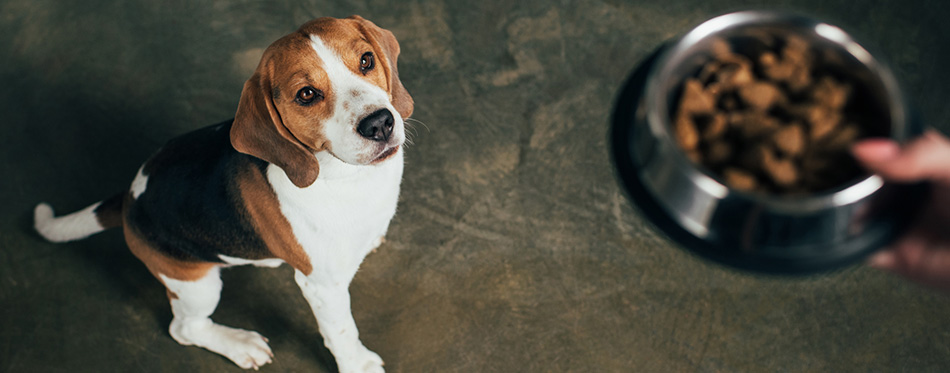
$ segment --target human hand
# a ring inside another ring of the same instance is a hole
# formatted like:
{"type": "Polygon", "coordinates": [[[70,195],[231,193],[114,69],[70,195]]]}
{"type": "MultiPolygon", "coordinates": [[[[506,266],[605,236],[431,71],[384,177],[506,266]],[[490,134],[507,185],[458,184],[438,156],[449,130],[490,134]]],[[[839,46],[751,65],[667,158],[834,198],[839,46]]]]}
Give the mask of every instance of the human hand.
{"type": "Polygon", "coordinates": [[[872,139],[859,142],[851,149],[856,158],[864,167],[889,181],[902,182],[930,181],[933,185],[930,197],[917,218],[911,225],[907,234],[899,238],[889,247],[873,255],[868,261],[870,266],[895,273],[915,282],[950,292],[950,140],[931,129],[922,136],[903,146],[887,139],[872,139]]]}

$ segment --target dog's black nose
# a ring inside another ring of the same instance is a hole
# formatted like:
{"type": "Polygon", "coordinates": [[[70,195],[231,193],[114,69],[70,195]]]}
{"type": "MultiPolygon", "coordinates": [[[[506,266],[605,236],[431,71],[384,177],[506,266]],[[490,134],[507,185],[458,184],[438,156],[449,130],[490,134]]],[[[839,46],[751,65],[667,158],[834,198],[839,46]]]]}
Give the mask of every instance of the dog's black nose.
{"type": "Polygon", "coordinates": [[[360,121],[357,128],[357,132],[364,137],[376,141],[387,141],[389,138],[392,132],[394,124],[394,119],[390,111],[386,109],[381,109],[371,114],[360,121]]]}

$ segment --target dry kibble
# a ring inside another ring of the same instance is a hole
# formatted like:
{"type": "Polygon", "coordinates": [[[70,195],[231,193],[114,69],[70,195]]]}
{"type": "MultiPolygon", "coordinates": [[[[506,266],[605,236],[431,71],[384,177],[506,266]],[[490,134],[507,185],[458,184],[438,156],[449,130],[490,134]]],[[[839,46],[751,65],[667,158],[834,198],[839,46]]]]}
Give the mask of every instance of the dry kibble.
{"type": "Polygon", "coordinates": [[[777,57],[771,53],[764,53],[760,58],[760,64],[764,75],[770,80],[778,82],[786,81],[794,74],[794,65],[778,61],[777,57]]]}
{"type": "Polygon", "coordinates": [[[701,83],[695,79],[689,79],[684,86],[683,98],[680,104],[680,110],[681,114],[696,114],[711,113],[715,105],[715,98],[705,92],[701,83]]]}
{"type": "Polygon", "coordinates": [[[715,38],[712,42],[712,46],[711,47],[713,58],[717,60],[721,60],[729,58],[733,53],[728,43],[723,39],[719,38],[715,38]]]}
{"type": "Polygon", "coordinates": [[[701,68],[696,77],[685,80],[675,117],[674,132],[687,157],[719,174],[727,185],[738,190],[799,195],[834,187],[860,172],[848,152],[851,145],[866,133],[856,124],[866,120],[846,111],[848,107],[859,108],[861,104],[849,105],[854,87],[849,82],[836,80],[842,72],[816,71],[816,66],[828,66],[830,53],[819,48],[813,49],[804,38],[793,36],[779,37],[767,31],[734,39],[732,45],[722,38],[712,41],[712,59],[701,68]]]}
{"type": "Polygon", "coordinates": [[[800,125],[789,125],[776,132],[773,138],[776,146],[780,150],[785,154],[792,157],[797,156],[803,153],[805,148],[805,135],[804,131],[800,125]]]}
{"type": "Polygon", "coordinates": [[[825,77],[816,82],[812,92],[812,98],[815,103],[821,105],[834,109],[841,109],[846,103],[850,94],[850,86],[844,85],[837,82],[834,78],[829,77],[825,77]]]}
{"type": "Polygon", "coordinates": [[[803,66],[796,66],[793,67],[791,74],[785,82],[793,93],[799,93],[807,89],[811,85],[812,81],[809,69],[803,66]]]}
{"type": "Polygon", "coordinates": [[[714,79],[722,66],[722,63],[714,60],[704,65],[699,74],[697,75],[697,79],[703,84],[710,85],[708,84],[716,83],[714,79]]]}
{"type": "Polygon", "coordinates": [[[758,182],[754,176],[750,173],[738,168],[728,168],[723,171],[723,177],[725,180],[726,184],[736,189],[744,191],[752,191],[756,189],[758,185],[758,182]]]}
{"type": "Polygon", "coordinates": [[[837,127],[841,120],[841,112],[825,107],[816,105],[806,109],[805,116],[806,120],[811,124],[809,136],[809,140],[816,141],[823,139],[837,127]]]}
{"type": "Polygon", "coordinates": [[[675,123],[675,137],[680,147],[685,150],[694,150],[697,148],[699,141],[699,133],[694,123],[688,115],[683,114],[679,116],[675,123]]]}
{"type": "Polygon", "coordinates": [[[727,120],[732,127],[737,128],[740,134],[747,139],[754,139],[771,134],[782,127],[777,120],[763,112],[757,111],[744,111],[730,114],[727,120]]]}
{"type": "Polygon", "coordinates": [[[754,79],[751,66],[747,63],[738,63],[736,64],[730,64],[719,69],[716,75],[718,83],[722,84],[723,87],[727,89],[733,89],[751,83],[754,79]]]}
{"type": "Polygon", "coordinates": [[[783,159],[776,156],[771,150],[762,152],[762,168],[774,182],[780,186],[786,187],[794,185],[798,180],[798,171],[791,159],[783,159]]]}
{"type": "Polygon", "coordinates": [[[791,35],[786,38],[786,44],[782,51],[782,57],[785,61],[803,66],[810,69],[808,58],[808,51],[809,47],[807,41],[795,35],[791,35]]]}
{"type": "Polygon", "coordinates": [[[764,82],[753,82],[741,86],[738,91],[740,97],[744,103],[755,109],[764,111],[780,100],[782,95],[778,87],[772,84],[764,82]]]}
{"type": "Polygon", "coordinates": [[[703,132],[702,137],[702,141],[711,141],[719,138],[725,134],[728,128],[728,125],[725,114],[717,113],[710,118],[709,122],[703,132]]]}

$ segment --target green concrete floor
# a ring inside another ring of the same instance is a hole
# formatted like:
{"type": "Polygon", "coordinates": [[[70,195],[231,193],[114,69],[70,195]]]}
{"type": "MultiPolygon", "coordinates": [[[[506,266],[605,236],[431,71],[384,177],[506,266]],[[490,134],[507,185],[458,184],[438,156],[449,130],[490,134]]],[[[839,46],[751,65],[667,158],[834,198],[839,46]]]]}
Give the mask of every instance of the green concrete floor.
{"type": "MultiPolygon", "coordinates": [[[[651,230],[625,198],[614,177],[606,149],[609,117],[619,86],[636,64],[660,43],[716,14],[765,5],[804,12],[838,23],[870,43],[887,60],[930,125],[950,129],[950,3],[940,0],[802,1],[496,1],[63,1],[1,0],[0,5],[0,291],[0,372],[211,372],[240,370],[224,358],[194,347],[180,347],[166,332],[171,316],[163,288],[127,250],[117,230],[64,246],[44,242],[31,230],[30,211],[38,201],[50,201],[60,212],[81,208],[126,187],[142,161],[169,137],[232,117],[241,89],[264,47],[312,17],[360,14],[393,31],[401,43],[400,75],[416,101],[414,118],[420,120],[408,158],[401,201],[387,244],[367,258],[352,285],[353,307],[363,340],[396,372],[593,372],[950,371],[950,298],[860,265],[826,275],[796,279],[752,276],[710,265],[674,247],[651,230]]],[[[333,371],[333,362],[287,266],[276,269],[239,268],[225,271],[223,299],[214,318],[225,324],[257,330],[269,338],[277,358],[264,372],[333,371]]]]}

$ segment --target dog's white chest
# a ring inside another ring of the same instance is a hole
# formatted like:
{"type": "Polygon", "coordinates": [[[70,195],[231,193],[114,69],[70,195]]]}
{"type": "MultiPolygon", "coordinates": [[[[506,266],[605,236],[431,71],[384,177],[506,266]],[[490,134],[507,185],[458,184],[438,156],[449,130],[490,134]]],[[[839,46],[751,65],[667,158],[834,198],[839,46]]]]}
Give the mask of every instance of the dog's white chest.
{"type": "Polygon", "coordinates": [[[325,152],[317,155],[321,170],[316,181],[307,188],[298,188],[291,183],[280,168],[272,165],[267,169],[267,176],[279,200],[281,210],[291,226],[293,232],[315,267],[327,266],[343,272],[355,271],[366,254],[377,246],[381,237],[385,235],[390,221],[395,214],[403,168],[402,149],[392,158],[378,165],[358,166],[343,163],[325,152]]]}

